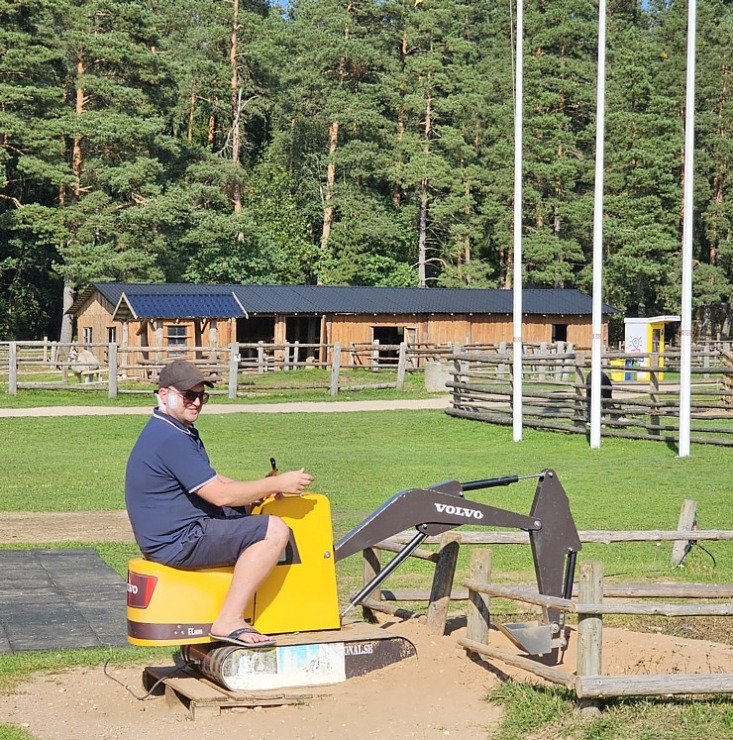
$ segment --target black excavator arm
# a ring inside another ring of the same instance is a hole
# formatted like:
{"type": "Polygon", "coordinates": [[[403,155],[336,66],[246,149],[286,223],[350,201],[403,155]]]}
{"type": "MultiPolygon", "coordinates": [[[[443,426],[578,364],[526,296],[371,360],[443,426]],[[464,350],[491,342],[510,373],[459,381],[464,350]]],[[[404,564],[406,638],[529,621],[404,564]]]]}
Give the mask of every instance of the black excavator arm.
{"type": "MultiPolygon", "coordinates": [[[[344,614],[368,597],[427,537],[435,536],[461,525],[472,525],[513,528],[528,531],[539,592],[544,595],[570,598],[577,555],[581,546],[566,494],[555,472],[547,468],[538,474],[526,476],[511,476],[467,482],[446,481],[424,489],[412,488],[398,492],[335,545],[335,556],[337,561],[370,547],[411,527],[415,527],[417,533],[394,558],[367,584],[353,597],[344,614]],[[527,478],[538,479],[533,501],[528,516],[465,499],[464,492],[512,484],[527,478]]],[[[556,609],[544,609],[544,623],[521,623],[503,626],[502,630],[520,647],[531,654],[548,654],[562,642],[560,612],[556,609]]]]}

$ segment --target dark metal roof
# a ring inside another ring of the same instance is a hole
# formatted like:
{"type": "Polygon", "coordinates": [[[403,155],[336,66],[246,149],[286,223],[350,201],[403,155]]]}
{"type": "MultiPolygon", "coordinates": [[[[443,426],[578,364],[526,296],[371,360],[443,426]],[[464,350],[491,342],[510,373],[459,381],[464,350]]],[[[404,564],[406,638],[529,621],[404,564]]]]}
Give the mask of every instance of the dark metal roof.
{"type": "Polygon", "coordinates": [[[232,292],[204,294],[198,293],[165,295],[160,293],[153,294],[147,293],[142,294],[132,291],[128,294],[125,290],[120,298],[115,311],[115,317],[140,319],[207,318],[244,318],[246,313],[232,292]]]}
{"type": "MultiPolygon", "coordinates": [[[[221,318],[237,316],[261,314],[454,314],[475,313],[512,315],[513,311],[513,290],[495,289],[430,288],[426,289],[354,286],[318,286],[236,285],[95,283],[79,295],[69,311],[74,315],[96,290],[116,307],[124,293],[125,301],[138,318],[221,318]]],[[[523,314],[592,315],[592,298],[575,289],[524,289],[522,299],[523,314]]],[[[603,304],[602,310],[604,314],[617,312],[611,305],[603,304]]]]}

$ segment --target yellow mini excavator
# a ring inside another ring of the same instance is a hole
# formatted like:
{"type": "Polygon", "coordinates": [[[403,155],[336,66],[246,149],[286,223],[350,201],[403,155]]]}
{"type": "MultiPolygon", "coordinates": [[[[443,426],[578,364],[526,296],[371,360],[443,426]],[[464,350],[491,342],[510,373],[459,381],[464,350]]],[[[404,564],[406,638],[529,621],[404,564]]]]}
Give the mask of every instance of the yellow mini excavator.
{"type": "MultiPolygon", "coordinates": [[[[415,655],[415,647],[405,638],[360,622],[344,620],[346,613],[365,600],[425,539],[463,525],[515,528],[529,533],[539,594],[569,598],[572,590],[576,557],[581,547],[566,493],[553,469],[532,475],[492,478],[462,483],[450,480],[425,488],[409,488],[394,495],[334,545],[329,498],[321,493],[267,500],[253,510],[253,514],[272,514],[284,519],[292,533],[279,563],[258,591],[244,618],[259,631],[276,637],[276,646],[243,648],[213,641],[208,634],[230,584],[232,567],[184,571],[139,558],[129,561],[127,610],[128,640],[136,646],[181,646],[181,655],[204,675],[231,690],[256,690],[333,683],[380,668],[415,655]],[[412,527],[417,532],[398,554],[339,611],[335,563],[412,527]],[[521,514],[465,499],[465,492],[513,484],[526,479],[538,480],[528,515],[521,514]]],[[[558,610],[547,608],[541,621],[503,625],[501,629],[525,652],[532,655],[550,655],[566,644],[567,635],[558,610]]]]}

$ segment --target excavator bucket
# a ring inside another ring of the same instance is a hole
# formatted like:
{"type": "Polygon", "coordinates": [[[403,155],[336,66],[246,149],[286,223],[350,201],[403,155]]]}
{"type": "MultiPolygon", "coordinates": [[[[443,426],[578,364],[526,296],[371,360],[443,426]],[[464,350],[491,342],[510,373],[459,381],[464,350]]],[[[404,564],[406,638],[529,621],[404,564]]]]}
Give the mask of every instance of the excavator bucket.
{"type": "MultiPolygon", "coordinates": [[[[542,523],[541,528],[529,532],[530,540],[539,594],[570,598],[574,574],[576,555],[581,549],[581,544],[570,509],[568,498],[554,470],[546,470],[538,482],[530,514],[542,523]]],[[[566,640],[562,626],[560,610],[553,608],[543,608],[543,622],[535,621],[498,625],[500,630],[521,649],[532,655],[551,655],[559,648],[565,648],[566,640]]]]}

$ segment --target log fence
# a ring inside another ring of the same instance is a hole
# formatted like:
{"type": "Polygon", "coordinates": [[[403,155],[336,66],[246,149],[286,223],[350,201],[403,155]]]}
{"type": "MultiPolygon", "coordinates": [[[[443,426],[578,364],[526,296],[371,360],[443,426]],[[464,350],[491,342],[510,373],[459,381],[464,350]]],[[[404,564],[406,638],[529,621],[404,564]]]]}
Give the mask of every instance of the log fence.
{"type": "MultiPolygon", "coordinates": [[[[647,543],[673,542],[675,546],[680,544],[685,554],[691,544],[703,541],[733,541],[733,530],[707,530],[690,529],[686,530],[631,530],[627,531],[589,530],[577,532],[582,544],[647,543]]],[[[696,598],[733,598],[733,585],[724,585],[680,583],[676,584],[626,584],[605,586],[605,595],[614,598],[683,598],[687,593],[696,598]]],[[[459,546],[479,546],[518,545],[529,544],[529,535],[524,532],[469,531],[456,530],[450,533],[459,546]]],[[[398,553],[414,536],[414,532],[407,531],[385,540],[364,551],[364,584],[368,583],[381,569],[380,552],[398,553]]],[[[374,612],[391,602],[429,602],[434,586],[429,590],[421,589],[393,589],[383,588],[372,595],[370,603],[376,604],[374,612]]],[[[411,557],[437,564],[440,559],[440,552],[422,548],[413,552],[411,557]]],[[[451,601],[470,601],[470,592],[465,588],[458,588],[451,591],[451,601]]],[[[442,539],[438,537],[427,537],[424,545],[437,545],[442,549],[442,539]]],[[[670,565],[679,566],[683,562],[673,549],[670,565]]],[[[517,593],[526,593],[530,586],[513,587],[517,593]]]]}
{"type": "Polygon", "coordinates": [[[124,393],[148,392],[164,365],[176,358],[186,359],[197,365],[207,377],[224,386],[229,399],[259,390],[277,390],[285,388],[313,388],[326,390],[334,396],[343,390],[363,390],[375,388],[404,388],[407,373],[414,372],[418,362],[412,348],[403,343],[399,345],[375,345],[370,368],[375,374],[374,380],[357,385],[352,379],[344,380],[344,372],[366,368],[365,364],[355,360],[350,349],[339,345],[240,343],[233,343],[226,347],[186,347],[175,350],[168,346],[129,347],[112,343],[83,345],[97,357],[99,366],[71,373],[71,368],[76,366],[68,355],[79,345],[42,342],[0,342],[0,378],[7,377],[7,393],[14,395],[23,390],[36,389],[51,390],[60,389],[80,391],[107,389],[109,398],[124,393]],[[315,376],[310,384],[288,382],[287,372],[310,369],[326,370],[329,377],[315,376]],[[249,380],[253,375],[264,376],[256,385],[249,380]],[[381,383],[379,373],[390,376],[381,383]],[[141,385],[149,386],[143,392],[141,385]],[[390,352],[386,360],[384,352],[390,352]]]}
{"type": "MultiPolygon", "coordinates": [[[[617,675],[602,676],[603,615],[637,615],[678,617],[733,616],[733,603],[678,604],[674,603],[652,604],[637,602],[614,604],[604,603],[603,564],[597,561],[587,561],[580,564],[578,601],[523,593],[509,587],[493,585],[486,576],[469,578],[464,583],[471,593],[503,598],[538,606],[554,608],[566,613],[578,615],[576,669],[574,674],[545,666],[534,660],[489,646],[487,641],[488,627],[477,629],[477,619],[470,619],[465,638],[459,638],[458,643],[469,652],[500,660],[573,690],[579,700],[595,700],[626,696],[733,694],[733,673],[617,675]]],[[[678,588],[674,594],[676,598],[699,599],[691,590],[683,594],[678,588]]]]}
{"type": "MultiPolygon", "coordinates": [[[[602,359],[601,369],[608,377],[608,383],[602,390],[602,435],[675,443],[679,432],[679,353],[671,351],[662,355],[653,353],[644,355],[607,352],[602,359]]],[[[541,351],[523,358],[522,399],[523,426],[584,434],[588,434],[590,359],[589,354],[573,351],[562,354],[541,351]]],[[[451,357],[450,375],[447,385],[451,393],[451,406],[446,412],[458,417],[511,426],[514,420],[512,366],[509,354],[481,354],[463,348],[451,357]]],[[[701,350],[693,356],[691,400],[691,438],[693,442],[731,446],[733,442],[733,369],[727,348],[721,347],[715,352],[701,350]]]]}

